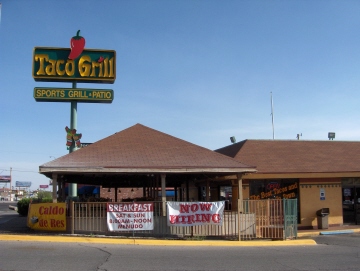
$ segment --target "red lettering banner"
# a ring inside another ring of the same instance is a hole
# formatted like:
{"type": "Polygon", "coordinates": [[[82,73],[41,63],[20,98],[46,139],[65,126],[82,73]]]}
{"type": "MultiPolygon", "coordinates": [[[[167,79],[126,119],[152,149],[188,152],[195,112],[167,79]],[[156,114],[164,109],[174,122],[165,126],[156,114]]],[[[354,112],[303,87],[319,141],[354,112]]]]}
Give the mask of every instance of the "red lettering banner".
{"type": "Polygon", "coordinates": [[[153,230],[154,225],[153,218],[153,203],[145,203],[107,203],[107,223],[109,231],[122,231],[145,230],[153,230]]]}
{"type": "Polygon", "coordinates": [[[167,202],[167,226],[185,226],[208,225],[217,225],[221,226],[223,221],[223,214],[225,202],[223,201],[219,201],[215,202],[167,202]]]}

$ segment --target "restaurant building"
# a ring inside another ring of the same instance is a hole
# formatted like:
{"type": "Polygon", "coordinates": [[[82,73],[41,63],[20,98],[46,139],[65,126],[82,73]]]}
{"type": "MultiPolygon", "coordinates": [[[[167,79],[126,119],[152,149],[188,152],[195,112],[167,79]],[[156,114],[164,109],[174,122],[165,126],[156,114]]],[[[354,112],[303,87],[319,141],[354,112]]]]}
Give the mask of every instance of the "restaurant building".
{"type": "Polygon", "coordinates": [[[198,200],[209,201],[219,200],[222,188],[241,183],[243,174],[257,171],[255,167],[246,165],[232,158],[147,127],[140,124],[135,125],[85,147],[56,159],[40,166],[40,172],[53,180],[54,192],[53,196],[63,202],[66,198],[66,183],[84,184],[91,186],[100,186],[99,197],[115,201],[126,200],[158,200],[165,201],[169,195],[169,189],[173,192],[172,197],[174,201],[194,201],[198,200]]]}
{"type": "Polygon", "coordinates": [[[318,219],[316,212],[324,207],[329,210],[328,220],[330,226],[360,223],[357,213],[360,203],[360,142],[329,141],[277,140],[246,140],[212,151],[142,125],[137,124],[83,148],[40,166],[40,172],[53,180],[54,189],[53,196],[61,201],[66,198],[65,189],[66,183],[84,184],[98,186],[99,197],[114,201],[137,200],[155,200],[165,201],[170,199],[176,201],[209,201],[226,200],[227,208],[237,210],[237,200],[250,199],[258,200],[276,198],[298,199],[298,228],[318,228],[318,219]]]}
{"type": "Polygon", "coordinates": [[[360,224],[360,142],[342,141],[335,141],[331,140],[325,141],[283,140],[243,140],[215,151],[229,156],[245,164],[256,166],[257,172],[243,177],[243,199],[298,198],[298,228],[318,228],[318,217],[315,213],[323,208],[329,208],[328,223],[330,227],[346,224],[360,224]]]}

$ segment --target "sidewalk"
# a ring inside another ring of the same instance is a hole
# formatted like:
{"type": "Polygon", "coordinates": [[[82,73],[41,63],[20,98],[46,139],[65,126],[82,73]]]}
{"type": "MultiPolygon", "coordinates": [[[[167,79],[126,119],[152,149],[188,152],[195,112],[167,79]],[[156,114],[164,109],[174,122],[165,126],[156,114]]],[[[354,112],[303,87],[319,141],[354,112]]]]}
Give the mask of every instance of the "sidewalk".
{"type": "Polygon", "coordinates": [[[298,238],[308,238],[317,236],[322,235],[342,234],[349,234],[353,233],[360,232],[360,225],[345,225],[341,226],[335,227],[329,227],[328,229],[324,229],[304,230],[298,230],[298,238]]]}
{"type": "Polygon", "coordinates": [[[293,246],[316,245],[316,242],[310,238],[322,234],[335,234],[360,232],[360,225],[352,225],[333,228],[322,230],[302,230],[298,231],[298,239],[296,240],[277,241],[265,240],[243,241],[215,240],[201,240],[197,241],[191,240],[173,240],[134,238],[129,238],[104,236],[72,235],[55,232],[43,232],[35,231],[27,227],[26,222],[26,217],[22,217],[15,213],[1,216],[0,225],[0,241],[25,241],[48,242],[65,242],[88,243],[120,244],[127,245],[150,245],[173,246],[293,246]]]}

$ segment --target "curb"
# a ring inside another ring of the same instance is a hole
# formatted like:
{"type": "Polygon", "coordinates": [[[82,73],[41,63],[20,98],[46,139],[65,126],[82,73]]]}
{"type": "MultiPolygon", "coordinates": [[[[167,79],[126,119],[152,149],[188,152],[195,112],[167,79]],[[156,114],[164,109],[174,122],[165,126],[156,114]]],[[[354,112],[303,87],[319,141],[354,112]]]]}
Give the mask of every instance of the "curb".
{"type": "Polygon", "coordinates": [[[355,233],[355,231],[353,230],[341,230],[337,231],[333,231],[325,232],[320,232],[320,235],[329,235],[344,234],[355,233]]]}
{"type": "Polygon", "coordinates": [[[225,246],[229,247],[270,246],[293,246],[316,245],[316,241],[309,239],[296,240],[276,241],[200,241],[178,240],[159,240],[137,239],[102,238],[94,237],[79,237],[57,236],[42,236],[20,235],[0,235],[0,241],[20,241],[43,242],[83,243],[110,244],[132,245],[165,246],[225,246]]]}
{"type": "Polygon", "coordinates": [[[347,230],[342,230],[324,231],[304,232],[302,232],[297,234],[298,238],[317,237],[315,236],[324,235],[331,235],[342,234],[346,234],[359,233],[360,231],[360,229],[351,229],[347,230]]]}

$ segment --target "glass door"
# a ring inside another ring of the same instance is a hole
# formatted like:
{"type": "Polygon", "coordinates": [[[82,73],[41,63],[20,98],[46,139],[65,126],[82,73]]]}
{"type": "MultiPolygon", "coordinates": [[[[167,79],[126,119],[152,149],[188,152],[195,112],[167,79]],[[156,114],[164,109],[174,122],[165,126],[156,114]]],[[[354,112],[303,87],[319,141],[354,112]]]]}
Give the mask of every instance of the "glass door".
{"type": "Polygon", "coordinates": [[[352,186],[343,186],[342,189],[343,219],[343,223],[346,224],[360,224],[360,186],[358,185],[354,185],[352,186]]]}

